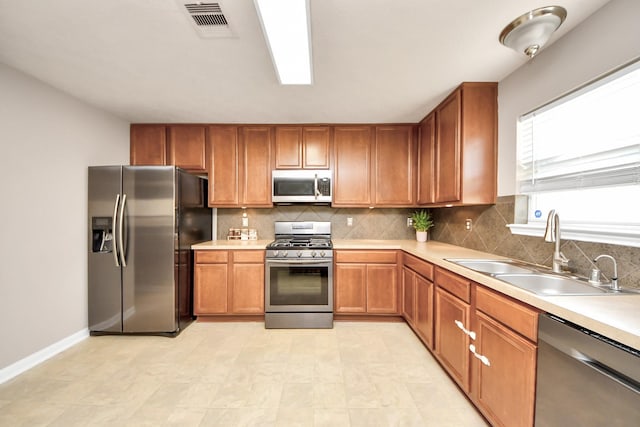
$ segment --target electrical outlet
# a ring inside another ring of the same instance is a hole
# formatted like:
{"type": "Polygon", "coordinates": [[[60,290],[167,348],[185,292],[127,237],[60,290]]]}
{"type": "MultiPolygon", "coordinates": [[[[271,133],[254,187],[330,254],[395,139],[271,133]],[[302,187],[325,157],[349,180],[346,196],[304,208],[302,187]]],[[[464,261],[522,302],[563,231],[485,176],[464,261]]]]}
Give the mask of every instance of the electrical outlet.
{"type": "Polygon", "coordinates": [[[244,227],[248,227],[249,223],[248,219],[247,217],[243,217],[242,220],[242,226],[244,227]]]}
{"type": "Polygon", "coordinates": [[[347,220],[347,226],[351,227],[352,225],[353,227],[353,219],[352,217],[348,217],[347,220]]]}
{"type": "Polygon", "coordinates": [[[408,219],[407,217],[407,227],[412,227],[413,225],[413,219],[409,217],[408,219]]]}
{"type": "Polygon", "coordinates": [[[465,229],[469,231],[473,230],[472,229],[472,220],[470,219],[466,219],[465,222],[465,229]]]}

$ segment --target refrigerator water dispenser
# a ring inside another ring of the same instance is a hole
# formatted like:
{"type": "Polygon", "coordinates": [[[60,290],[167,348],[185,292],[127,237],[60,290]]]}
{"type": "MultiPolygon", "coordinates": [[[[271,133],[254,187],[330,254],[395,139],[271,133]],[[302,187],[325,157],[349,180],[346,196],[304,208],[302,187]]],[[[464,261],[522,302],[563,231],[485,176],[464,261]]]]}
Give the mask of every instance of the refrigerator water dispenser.
{"type": "Polygon", "coordinates": [[[111,253],[113,245],[112,222],[112,217],[92,217],[92,252],[97,253],[111,253]]]}

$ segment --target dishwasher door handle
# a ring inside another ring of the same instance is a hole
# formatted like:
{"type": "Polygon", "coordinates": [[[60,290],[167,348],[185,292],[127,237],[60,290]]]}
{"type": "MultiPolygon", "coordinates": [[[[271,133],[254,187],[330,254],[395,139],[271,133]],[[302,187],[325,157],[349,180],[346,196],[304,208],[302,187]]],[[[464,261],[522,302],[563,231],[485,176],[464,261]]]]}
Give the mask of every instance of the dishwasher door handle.
{"type": "Polygon", "coordinates": [[[602,364],[586,355],[575,349],[571,349],[571,357],[588,367],[623,386],[635,393],[640,395],[640,383],[619,373],[616,371],[602,364]]]}

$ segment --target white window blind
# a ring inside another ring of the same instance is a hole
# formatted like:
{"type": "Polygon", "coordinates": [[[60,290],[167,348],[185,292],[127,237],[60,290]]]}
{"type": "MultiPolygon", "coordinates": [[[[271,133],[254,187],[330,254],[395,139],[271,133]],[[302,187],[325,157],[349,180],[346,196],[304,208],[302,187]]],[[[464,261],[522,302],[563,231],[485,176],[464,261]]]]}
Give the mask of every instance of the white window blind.
{"type": "MultiPolygon", "coordinates": [[[[518,148],[518,187],[520,193],[534,195],[539,193],[605,187],[640,186],[640,61],[629,66],[609,75],[520,118],[517,128],[518,148]]],[[[637,189],[630,192],[637,194],[637,189]]]]}

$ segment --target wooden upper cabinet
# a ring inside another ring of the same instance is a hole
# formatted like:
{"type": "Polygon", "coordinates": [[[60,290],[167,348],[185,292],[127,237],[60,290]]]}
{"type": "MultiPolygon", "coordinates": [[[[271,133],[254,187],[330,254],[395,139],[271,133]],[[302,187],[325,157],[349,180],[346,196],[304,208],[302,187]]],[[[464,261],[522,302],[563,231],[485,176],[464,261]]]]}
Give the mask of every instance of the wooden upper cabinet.
{"type": "Polygon", "coordinates": [[[487,204],[495,203],[497,190],[497,83],[463,83],[435,109],[435,140],[434,153],[435,175],[435,203],[440,205],[487,204]]]}
{"type": "Polygon", "coordinates": [[[271,127],[267,126],[246,127],[228,126],[208,126],[209,146],[209,207],[271,207],[271,127]]]}
{"type": "Polygon", "coordinates": [[[167,148],[168,154],[167,164],[178,166],[192,172],[207,172],[206,157],[207,159],[206,150],[206,127],[199,125],[170,125],[167,130],[168,140],[167,148]]]}
{"type": "Polygon", "coordinates": [[[330,128],[325,126],[318,126],[316,127],[304,127],[302,131],[303,143],[303,168],[310,169],[329,169],[331,164],[330,157],[331,153],[330,144],[331,140],[330,135],[330,128]]]}
{"type": "Polygon", "coordinates": [[[326,126],[312,126],[308,127],[290,126],[278,126],[275,130],[275,169],[328,169],[330,166],[330,128],[326,126]]]}
{"type": "Polygon", "coordinates": [[[132,124],[130,127],[130,165],[167,165],[167,160],[166,155],[167,151],[166,128],[164,125],[149,124],[132,124]]]}
{"type": "Polygon", "coordinates": [[[374,206],[414,206],[415,194],[415,167],[414,163],[415,155],[415,146],[414,139],[415,127],[411,125],[404,125],[400,126],[377,126],[375,130],[375,139],[373,153],[373,170],[374,206]]]}
{"type": "Polygon", "coordinates": [[[334,128],[334,195],[332,205],[336,207],[345,206],[372,206],[371,187],[371,144],[373,137],[373,129],[368,126],[340,126],[334,128]]]}
{"type": "Polygon", "coordinates": [[[209,206],[216,207],[237,207],[239,204],[239,161],[239,151],[238,128],[235,126],[208,126],[209,148],[209,206]]]}
{"type": "Polygon", "coordinates": [[[271,157],[272,135],[272,127],[268,126],[246,126],[240,128],[240,139],[242,150],[240,158],[241,161],[239,171],[241,179],[240,204],[243,207],[272,207],[271,176],[271,157]]]}
{"type": "Polygon", "coordinates": [[[418,205],[431,204],[435,202],[434,189],[435,174],[434,173],[434,157],[435,135],[435,112],[425,118],[419,125],[419,136],[417,152],[417,192],[416,201],[418,205]]]}
{"type": "Polygon", "coordinates": [[[436,169],[435,196],[436,202],[455,202],[461,200],[460,171],[460,105],[461,95],[459,91],[456,91],[439,106],[436,111],[436,136],[435,157],[436,169]]]}
{"type": "Polygon", "coordinates": [[[276,127],[275,132],[275,165],[276,169],[301,169],[303,164],[302,139],[302,127],[276,127]]]}
{"type": "Polygon", "coordinates": [[[130,136],[130,164],[135,165],[175,165],[192,172],[207,173],[207,148],[206,127],[199,125],[166,125],[132,124],[130,136]]]}

